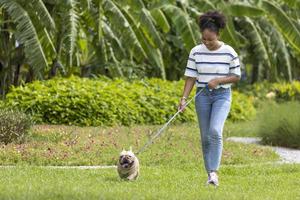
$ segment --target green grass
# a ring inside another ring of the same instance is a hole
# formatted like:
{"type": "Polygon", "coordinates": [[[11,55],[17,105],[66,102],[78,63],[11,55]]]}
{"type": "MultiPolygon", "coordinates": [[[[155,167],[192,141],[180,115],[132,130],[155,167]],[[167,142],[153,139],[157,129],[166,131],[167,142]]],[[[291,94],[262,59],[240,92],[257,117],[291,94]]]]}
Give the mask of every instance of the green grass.
{"type": "Polygon", "coordinates": [[[48,169],[33,167],[21,167],[5,169],[0,169],[0,199],[10,200],[21,199],[39,200],[42,199],[87,199],[91,200],[95,199],[200,199],[207,200],[212,199],[223,200],[239,200],[243,199],[247,200],[251,199],[256,200],[295,200],[300,199],[300,165],[261,165],[244,167],[224,166],[220,172],[220,185],[217,189],[205,186],[206,176],[201,166],[196,167],[180,168],[158,165],[158,166],[148,167],[142,166],[141,171],[141,175],[137,181],[133,182],[126,182],[119,179],[115,169],[80,170],[72,169],[48,169]]]}
{"type": "MultiPolygon", "coordinates": [[[[15,144],[3,145],[0,149],[0,161],[1,165],[29,164],[34,165],[115,165],[120,151],[124,148],[128,149],[131,145],[135,152],[142,147],[147,141],[150,135],[156,132],[161,126],[153,126],[113,127],[104,128],[96,127],[85,127],[55,126],[41,125],[34,128],[30,136],[24,144],[15,144]]],[[[171,126],[163,133],[162,137],[158,138],[152,146],[139,156],[143,164],[147,166],[154,166],[159,164],[194,165],[199,165],[202,161],[202,155],[200,147],[200,140],[199,130],[197,124],[174,125],[171,126]]],[[[279,157],[269,148],[264,148],[254,145],[247,145],[224,141],[224,147],[222,164],[243,164],[255,162],[264,162],[276,160],[279,157]]],[[[225,137],[229,136],[235,133],[242,127],[247,125],[241,125],[236,123],[227,125],[224,133],[225,137]]]]}
{"type": "Polygon", "coordinates": [[[234,122],[227,120],[224,127],[223,136],[225,138],[234,136],[239,137],[258,137],[258,121],[256,120],[246,121],[238,122],[234,122]]]}
{"type": "MultiPolygon", "coordinates": [[[[280,158],[269,148],[255,145],[248,145],[224,141],[224,147],[221,167],[219,173],[221,186],[217,189],[205,186],[206,178],[199,141],[199,130],[196,123],[191,124],[173,125],[148,149],[138,156],[141,166],[141,174],[138,180],[133,182],[127,182],[119,179],[116,169],[57,169],[40,167],[36,165],[115,165],[121,149],[131,146],[137,151],[160,126],[107,127],[86,127],[54,126],[42,125],[34,127],[30,136],[26,139],[24,144],[12,144],[0,146],[0,159],[1,165],[16,165],[16,167],[0,168],[0,200],[31,199],[122,199],[206,199],[238,199],[271,199],[300,199],[300,165],[286,165],[272,164],[280,158]]],[[[243,123],[227,123],[224,132],[224,137],[235,136],[251,136],[247,130],[254,130],[248,127],[253,125],[253,121],[243,123]]]]}
{"type": "Polygon", "coordinates": [[[281,146],[293,148],[300,149],[300,112],[299,114],[300,107],[300,103],[295,101],[296,102],[289,102],[281,104],[269,104],[271,103],[265,104],[263,109],[258,115],[258,133],[262,139],[262,143],[277,146],[281,146]]]}

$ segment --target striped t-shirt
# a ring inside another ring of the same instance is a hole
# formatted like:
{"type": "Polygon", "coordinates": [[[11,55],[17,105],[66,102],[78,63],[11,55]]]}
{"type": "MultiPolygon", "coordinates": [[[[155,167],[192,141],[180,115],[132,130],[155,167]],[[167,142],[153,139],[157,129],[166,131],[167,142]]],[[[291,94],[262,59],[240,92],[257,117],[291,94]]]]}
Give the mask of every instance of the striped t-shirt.
{"type": "MultiPolygon", "coordinates": [[[[226,44],[222,43],[221,47],[216,50],[211,51],[203,44],[198,45],[193,48],[190,53],[187,64],[186,70],[184,75],[190,77],[197,77],[196,86],[199,87],[204,87],[212,79],[221,77],[225,77],[231,75],[241,76],[240,64],[238,56],[234,49],[230,46],[226,44]]],[[[227,84],[222,84],[216,87],[218,88],[222,87],[225,88],[229,88],[231,85],[231,83],[227,84]]]]}

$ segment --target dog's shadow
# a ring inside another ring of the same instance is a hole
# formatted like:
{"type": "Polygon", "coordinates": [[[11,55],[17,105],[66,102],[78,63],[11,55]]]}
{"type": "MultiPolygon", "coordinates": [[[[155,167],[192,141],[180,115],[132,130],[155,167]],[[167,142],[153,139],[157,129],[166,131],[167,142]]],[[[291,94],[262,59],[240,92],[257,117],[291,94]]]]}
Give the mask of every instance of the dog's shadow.
{"type": "Polygon", "coordinates": [[[106,182],[122,182],[122,181],[119,177],[115,176],[108,176],[110,177],[105,177],[104,180],[106,182]]]}
{"type": "Polygon", "coordinates": [[[129,183],[127,184],[137,182],[137,180],[129,181],[130,180],[121,179],[117,174],[116,176],[110,175],[112,176],[108,176],[103,179],[105,182],[116,183],[129,183]]]}

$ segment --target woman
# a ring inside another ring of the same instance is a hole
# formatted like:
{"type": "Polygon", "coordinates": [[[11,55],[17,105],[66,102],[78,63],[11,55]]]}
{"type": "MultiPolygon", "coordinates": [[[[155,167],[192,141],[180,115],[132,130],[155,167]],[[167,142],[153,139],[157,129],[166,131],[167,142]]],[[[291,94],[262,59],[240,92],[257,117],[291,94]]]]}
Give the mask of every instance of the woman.
{"type": "Polygon", "coordinates": [[[183,110],[187,99],[195,83],[196,83],[198,93],[202,88],[206,88],[195,99],[196,110],[201,134],[201,140],[203,156],[206,170],[208,174],[208,179],[207,184],[219,185],[217,171],[218,171],[221,159],[223,143],[222,142],[222,133],[224,124],[230,110],[231,102],[231,84],[239,81],[241,73],[238,55],[233,48],[219,40],[219,31],[224,28],[226,24],[224,15],[218,12],[208,12],[200,16],[199,26],[202,36],[202,44],[195,46],[191,51],[189,56],[185,73],[186,79],[182,98],[180,99],[179,108],[183,110]]]}

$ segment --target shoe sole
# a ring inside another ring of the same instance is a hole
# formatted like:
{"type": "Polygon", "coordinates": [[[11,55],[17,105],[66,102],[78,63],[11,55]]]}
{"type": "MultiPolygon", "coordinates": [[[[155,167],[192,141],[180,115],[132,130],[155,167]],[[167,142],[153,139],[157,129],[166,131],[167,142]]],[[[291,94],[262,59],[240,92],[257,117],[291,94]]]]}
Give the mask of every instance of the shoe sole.
{"type": "Polygon", "coordinates": [[[215,184],[212,180],[211,182],[207,182],[206,185],[207,186],[211,185],[215,186],[216,189],[219,185],[220,184],[215,184]]]}

